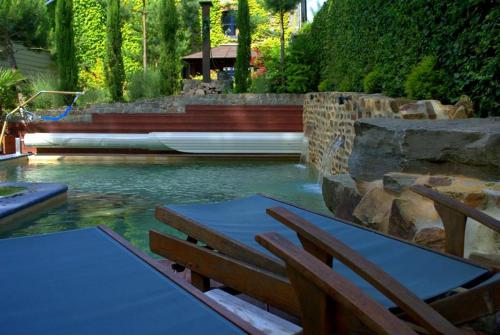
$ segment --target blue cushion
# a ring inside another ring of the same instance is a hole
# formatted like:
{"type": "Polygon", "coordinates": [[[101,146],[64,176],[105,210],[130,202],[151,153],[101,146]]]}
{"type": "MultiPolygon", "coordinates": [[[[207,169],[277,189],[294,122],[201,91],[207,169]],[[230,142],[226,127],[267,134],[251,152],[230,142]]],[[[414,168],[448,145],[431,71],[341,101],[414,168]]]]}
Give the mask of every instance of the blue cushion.
{"type": "MultiPolygon", "coordinates": [[[[201,205],[170,205],[166,207],[177,212],[250,247],[271,255],[267,250],[259,245],[254,239],[257,234],[265,232],[278,232],[299,245],[301,245],[295,233],[290,229],[266,214],[266,208],[279,206],[287,208],[318,226],[346,244],[387,272],[423,300],[432,298],[461,286],[487,273],[487,269],[480,267],[397,240],[382,234],[336,220],[332,218],[301,209],[260,195],[221,203],[201,205]]],[[[388,308],[395,307],[393,303],[372,286],[338,261],[334,261],[333,269],[353,282],[375,299],[388,308]]]]}
{"type": "Polygon", "coordinates": [[[243,332],[219,314],[172,281],[161,274],[97,227],[51,234],[0,240],[0,334],[65,334],[237,334],[243,332]]]}

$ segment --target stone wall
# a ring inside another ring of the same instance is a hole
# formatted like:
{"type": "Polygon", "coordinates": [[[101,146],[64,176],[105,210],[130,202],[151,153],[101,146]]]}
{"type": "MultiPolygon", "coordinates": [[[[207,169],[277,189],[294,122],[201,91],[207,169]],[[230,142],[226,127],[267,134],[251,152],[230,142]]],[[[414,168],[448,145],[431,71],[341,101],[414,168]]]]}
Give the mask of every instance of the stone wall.
{"type": "MultiPolygon", "coordinates": [[[[131,113],[184,113],[186,105],[208,104],[221,105],[303,105],[304,94],[211,94],[202,96],[186,96],[182,95],[162,97],[153,99],[140,100],[129,103],[118,103],[98,104],[75,108],[68,117],[62,120],[68,122],[91,122],[91,114],[118,113],[122,114],[131,113]]],[[[48,111],[38,112],[39,115],[60,115],[65,109],[58,109],[48,111]]]]}
{"type": "Polygon", "coordinates": [[[306,94],[304,101],[304,130],[308,140],[308,161],[323,174],[335,174],[348,172],[348,160],[352,149],[354,137],[354,124],[357,119],[375,117],[393,118],[398,111],[399,105],[406,102],[380,95],[369,95],[357,93],[328,92],[306,94]]]}
{"type": "MultiPolygon", "coordinates": [[[[322,185],[323,197],[328,208],[338,217],[405,239],[442,251],[445,245],[445,233],[443,224],[432,202],[410,190],[411,185],[424,185],[481,211],[495,218],[500,219],[500,118],[445,120],[432,121],[424,120],[368,119],[358,120],[355,124],[355,138],[348,173],[325,176],[322,185]]],[[[500,262],[500,235],[469,218],[467,224],[464,256],[498,266],[500,262]]]]}
{"type": "Polygon", "coordinates": [[[426,100],[416,101],[403,98],[392,98],[377,94],[368,94],[344,92],[307,93],[304,98],[304,130],[309,142],[307,160],[320,171],[322,175],[344,173],[348,171],[348,161],[352,150],[354,137],[354,124],[356,120],[363,118],[379,118],[419,120],[424,119],[460,119],[470,117],[473,113],[472,103],[468,97],[464,96],[454,105],[442,105],[438,100],[426,100]]]}

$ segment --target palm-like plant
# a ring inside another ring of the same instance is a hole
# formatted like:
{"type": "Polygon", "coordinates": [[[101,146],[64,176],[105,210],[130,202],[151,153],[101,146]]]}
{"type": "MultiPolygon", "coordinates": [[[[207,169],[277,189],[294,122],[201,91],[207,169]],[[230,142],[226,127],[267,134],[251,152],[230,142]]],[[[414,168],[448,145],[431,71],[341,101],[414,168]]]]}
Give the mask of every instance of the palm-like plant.
{"type": "Polygon", "coordinates": [[[10,69],[0,69],[0,116],[6,108],[14,107],[16,100],[16,86],[21,83],[26,79],[21,73],[16,70],[10,69]]]}

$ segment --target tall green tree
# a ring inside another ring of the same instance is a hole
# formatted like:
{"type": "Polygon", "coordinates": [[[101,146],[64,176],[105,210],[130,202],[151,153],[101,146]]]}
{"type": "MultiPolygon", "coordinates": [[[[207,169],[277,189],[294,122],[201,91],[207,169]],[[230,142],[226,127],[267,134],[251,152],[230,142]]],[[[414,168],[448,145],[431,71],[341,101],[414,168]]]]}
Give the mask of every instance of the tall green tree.
{"type": "Polygon", "coordinates": [[[25,46],[30,46],[45,47],[47,39],[48,23],[45,6],[43,0],[0,0],[0,43],[2,51],[12,69],[17,69],[17,63],[13,46],[13,40],[22,42],[25,46]]]}
{"type": "Polygon", "coordinates": [[[159,13],[160,17],[160,31],[161,39],[160,43],[161,47],[160,64],[160,71],[162,76],[161,89],[161,93],[165,95],[173,95],[178,91],[180,79],[180,67],[177,49],[177,33],[179,26],[178,14],[176,9],[175,0],[162,0],[162,1],[159,13]]]}
{"type": "Polygon", "coordinates": [[[264,0],[265,7],[273,13],[279,15],[280,21],[280,63],[283,71],[284,68],[285,54],[285,36],[284,17],[287,12],[289,12],[297,7],[301,0],[264,0]]]}
{"type": "Polygon", "coordinates": [[[73,26],[73,0],[57,0],[56,9],[55,35],[56,57],[59,74],[59,85],[62,90],[76,91],[78,84],[78,70],[75,52],[76,52],[75,48],[73,26]]]}
{"type": "Polygon", "coordinates": [[[238,0],[237,26],[239,30],[238,43],[237,56],[235,68],[235,91],[239,93],[244,93],[248,90],[249,82],[249,71],[251,52],[251,37],[250,18],[248,0],[238,0]]]}
{"type": "Polygon", "coordinates": [[[188,43],[186,53],[190,53],[201,50],[201,32],[200,9],[199,0],[181,0],[181,8],[180,12],[181,16],[181,24],[184,36],[188,43]]]}
{"type": "Polygon", "coordinates": [[[123,100],[123,85],[125,78],[125,74],[122,53],[121,49],[122,47],[121,21],[120,12],[120,0],[108,0],[107,17],[107,66],[106,75],[108,88],[112,98],[115,101],[119,101],[123,100]]]}

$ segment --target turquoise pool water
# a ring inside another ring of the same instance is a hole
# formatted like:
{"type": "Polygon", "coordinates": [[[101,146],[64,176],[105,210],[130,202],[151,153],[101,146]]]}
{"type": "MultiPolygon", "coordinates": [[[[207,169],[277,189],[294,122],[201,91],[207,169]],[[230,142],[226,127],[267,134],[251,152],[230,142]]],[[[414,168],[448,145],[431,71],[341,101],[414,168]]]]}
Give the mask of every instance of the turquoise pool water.
{"type": "Polygon", "coordinates": [[[31,164],[16,166],[0,166],[0,181],[59,182],[69,186],[67,203],[40,216],[32,218],[27,218],[14,227],[0,232],[0,238],[46,233],[105,224],[143,250],[148,252],[147,241],[147,231],[152,228],[162,231],[178,234],[167,226],[157,221],[154,217],[155,206],[163,204],[184,203],[202,203],[222,201],[259,193],[267,194],[319,211],[328,212],[323,202],[320,187],[317,183],[317,173],[311,168],[291,161],[275,160],[210,160],[195,158],[167,164],[93,164],[83,163],[31,164]]]}

